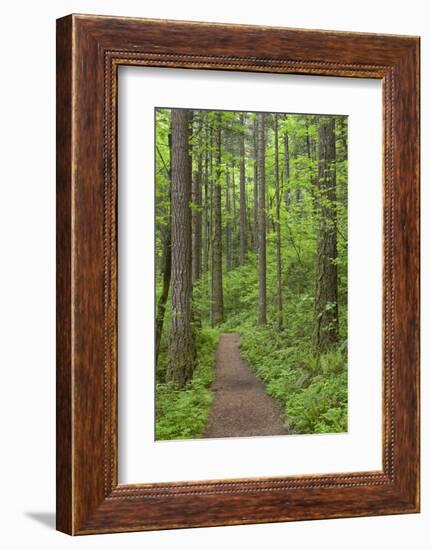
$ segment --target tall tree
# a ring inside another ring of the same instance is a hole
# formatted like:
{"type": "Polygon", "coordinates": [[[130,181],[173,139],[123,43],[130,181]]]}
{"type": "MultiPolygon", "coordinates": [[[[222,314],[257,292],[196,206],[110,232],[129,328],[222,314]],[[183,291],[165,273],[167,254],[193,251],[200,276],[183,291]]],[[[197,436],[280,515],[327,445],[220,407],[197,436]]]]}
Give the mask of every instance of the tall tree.
{"type": "Polygon", "coordinates": [[[265,325],[267,321],[267,307],[266,284],[266,217],[265,194],[265,117],[264,113],[258,113],[258,127],[257,132],[258,136],[257,145],[257,152],[258,202],[258,264],[259,286],[258,323],[258,325],[265,325]]]}
{"type": "MultiPolygon", "coordinates": [[[[210,154],[209,150],[205,150],[205,164],[204,187],[204,193],[203,224],[203,262],[202,269],[203,273],[208,273],[208,260],[209,254],[210,236],[209,238],[210,232],[209,227],[210,223],[209,214],[210,209],[209,188],[209,164],[210,154]]],[[[209,141],[209,127],[207,126],[206,136],[206,140],[209,141]]]]}
{"type": "Polygon", "coordinates": [[[259,246],[258,241],[259,241],[258,232],[258,125],[257,114],[254,119],[253,126],[253,138],[254,156],[253,173],[254,177],[253,194],[253,206],[254,238],[255,248],[257,252],[259,246]]]}
{"type": "MultiPolygon", "coordinates": [[[[200,151],[197,156],[197,160],[195,170],[193,174],[192,189],[192,280],[194,284],[199,278],[201,274],[202,264],[202,199],[201,192],[202,170],[202,155],[200,151]]],[[[199,125],[198,129],[199,135],[201,129],[199,125]]]]}
{"type": "Polygon", "coordinates": [[[212,314],[211,316],[212,326],[220,324],[224,319],[223,294],[222,269],[222,224],[221,201],[221,177],[222,173],[221,158],[221,134],[222,116],[219,111],[216,115],[215,127],[216,139],[216,162],[215,179],[213,189],[213,224],[212,247],[212,314]]]}
{"type": "Polygon", "coordinates": [[[172,171],[171,194],[171,273],[172,284],[171,295],[171,318],[169,340],[169,356],[166,376],[168,380],[176,382],[180,387],[184,386],[191,377],[194,369],[195,353],[194,340],[192,328],[192,313],[191,308],[192,286],[191,259],[191,212],[190,208],[191,194],[191,164],[189,136],[191,119],[189,110],[179,109],[172,109],[172,171]]]}
{"type": "MultiPolygon", "coordinates": [[[[168,221],[167,225],[164,229],[163,238],[163,246],[160,271],[161,271],[163,277],[162,286],[162,291],[157,302],[156,319],[155,357],[155,362],[157,366],[160,349],[164,320],[170,285],[171,275],[171,214],[169,210],[168,215],[168,221]]],[[[170,159],[169,168],[164,164],[168,179],[168,189],[169,205],[171,201],[171,183],[172,161],[172,147],[171,130],[168,135],[168,141],[170,153],[170,159]]]]}
{"type": "Polygon", "coordinates": [[[279,159],[278,114],[274,114],[274,137],[275,159],[275,212],[276,234],[276,253],[277,275],[277,324],[279,329],[281,330],[283,326],[283,307],[282,284],[282,270],[281,247],[281,231],[280,208],[280,194],[279,159]]]}
{"type": "Polygon", "coordinates": [[[318,191],[320,206],[320,224],[317,242],[316,280],[315,291],[315,311],[314,344],[317,351],[324,351],[332,344],[336,342],[338,337],[338,291],[337,262],[337,228],[336,205],[336,172],[335,117],[322,117],[319,126],[319,136],[318,155],[319,159],[318,172],[318,191]]]}
{"type": "Polygon", "coordinates": [[[247,217],[246,202],[245,169],[245,117],[244,113],[240,113],[240,145],[239,149],[240,163],[240,250],[239,261],[240,265],[243,265],[245,261],[247,250],[247,217]]]}
{"type": "MultiPolygon", "coordinates": [[[[253,220],[253,206],[252,201],[250,197],[250,193],[248,191],[246,186],[246,194],[247,216],[247,232],[249,236],[247,240],[248,246],[248,250],[255,250],[256,246],[254,241],[255,239],[255,234],[253,220]]],[[[247,182],[249,179],[247,177],[247,182]]]]}
{"type": "Polygon", "coordinates": [[[232,257],[231,242],[231,217],[230,194],[230,173],[228,168],[226,171],[226,198],[225,202],[226,218],[225,226],[226,232],[226,240],[225,238],[226,246],[226,271],[230,271],[232,266],[232,262],[231,261],[232,257]]]}
{"type": "Polygon", "coordinates": [[[213,276],[214,272],[213,265],[213,239],[214,217],[214,210],[213,206],[214,202],[215,173],[214,164],[214,129],[213,118],[208,119],[210,123],[209,146],[209,202],[208,209],[209,223],[208,227],[209,233],[208,246],[209,268],[209,282],[210,304],[209,318],[212,325],[212,317],[213,313],[212,309],[213,295],[213,276]]]}
{"type": "Polygon", "coordinates": [[[311,125],[310,122],[310,117],[306,117],[305,121],[306,129],[306,136],[308,167],[308,171],[309,187],[311,191],[311,195],[314,212],[317,210],[316,183],[316,174],[313,166],[315,159],[316,154],[314,141],[311,136],[312,129],[314,121],[311,118],[311,125]]]}
{"type": "MultiPolygon", "coordinates": [[[[289,178],[290,176],[289,152],[289,138],[288,133],[286,130],[283,137],[284,147],[284,171],[285,191],[285,197],[286,209],[288,209],[290,202],[289,178]]],[[[286,116],[285,120],[288,120],[288,117],[286,116]]]]}
{"type": "Polygon", "coordinates": [[[232,170],[231,175],[232,205],[232,235],[231,242],[232,246],[231,261],[232,267],[237,267],[239,262],[238,261],[238,254],[239,250],[238,245],[238,227],[237,218],[238,220],[237,211],[237,195],[236,191],[235,168],[235,163],[233,159],[231,164],[232,170]]]}

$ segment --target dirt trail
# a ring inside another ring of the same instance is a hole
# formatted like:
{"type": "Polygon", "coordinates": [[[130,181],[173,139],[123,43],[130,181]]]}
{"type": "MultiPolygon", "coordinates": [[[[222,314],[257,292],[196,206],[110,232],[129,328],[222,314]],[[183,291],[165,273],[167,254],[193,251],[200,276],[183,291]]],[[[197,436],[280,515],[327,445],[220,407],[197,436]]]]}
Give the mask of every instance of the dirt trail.
{"type": "Polygon", "coordinates": [[[215,380],[212,387],[214,398],[206,430],[205,437],[233,437],[271,435],[280,435],[288,433],[283,420],[283,412],[281,406],[266,393],[263,385],[247,365],[240,353],[239,346],[240,338],[238,334],[221,334],[216,353],[216,369],[215,380]]]}

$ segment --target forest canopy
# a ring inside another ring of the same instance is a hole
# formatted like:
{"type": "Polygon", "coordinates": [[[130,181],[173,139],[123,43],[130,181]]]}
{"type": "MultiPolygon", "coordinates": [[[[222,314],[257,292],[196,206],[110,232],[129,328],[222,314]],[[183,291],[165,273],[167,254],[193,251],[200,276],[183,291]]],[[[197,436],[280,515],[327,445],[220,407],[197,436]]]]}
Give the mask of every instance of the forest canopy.
{"type": "Polygon", "coordinates": [[[156,439],[203,438],[213,397],[211,386],[214,379],[214,352],[221,333],[239,333],[241,355],[265,386],[267,393],[282,406],[288,433],[326,433],[347,431],[347,116],[334,115],[242,112],[157,108],[155,112],[156,298],[155,338],[156,384],[156,439]]]}

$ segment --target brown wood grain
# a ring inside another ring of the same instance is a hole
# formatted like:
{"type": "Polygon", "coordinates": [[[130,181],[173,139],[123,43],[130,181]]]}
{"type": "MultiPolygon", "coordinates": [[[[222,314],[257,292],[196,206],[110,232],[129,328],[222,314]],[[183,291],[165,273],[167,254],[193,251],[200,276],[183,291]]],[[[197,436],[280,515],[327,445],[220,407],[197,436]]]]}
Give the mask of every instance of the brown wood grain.
{"type": "Polygon", "coordinates": [[[56,174],[57,185],[56,194],[57,227],[56,232],[56,259],[57,263],[56,296],[56,340],[57,344],[56,411],[56,435],[57,439],[56,456],[57,469],[56,484],[56,516],[57,528],[68,533],[72,532],[72,407],[72,351],[71,344],[72,334],[71,315],[72,311],[71,274],[72,253],[71,249],[72,217],[71,188],[72,156],[71,108],[72,102],[72,53],[71,26],[66,18],[57,22],[57,87],[56,91],[57,107],[57,120],[56,143],[57,151],[56,174]]]}
{"type": "Polygon", "coordinates": [[[413,37],[216,24],[72,15],[57,21],[57,529],[72,534],[282,521],[415,512],[419,510],[419,89],[419,38],[413,37]],[[383,471],[366,472],[288,477],[135,485],[118,485],[117,468],[117,249],[116,220],[117,176],[117,69],[120,64],[292,74],[308,74],[382,79],[384,112],[384,160],[383,189],[384,198],[383,335],[383,471]]]}

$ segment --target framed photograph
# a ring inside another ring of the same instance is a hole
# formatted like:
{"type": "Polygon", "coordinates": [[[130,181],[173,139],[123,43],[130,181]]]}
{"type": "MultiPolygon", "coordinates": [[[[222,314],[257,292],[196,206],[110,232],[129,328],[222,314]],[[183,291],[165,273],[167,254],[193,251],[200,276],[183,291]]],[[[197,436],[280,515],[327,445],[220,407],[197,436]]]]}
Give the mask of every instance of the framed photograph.
{"type": "Polygon", "coordinates": [[[419,37],[79,15],[71,15],[57,20],[57,529],[72,535],[112,532],[408,513],[419,512],[419,37]]]}

